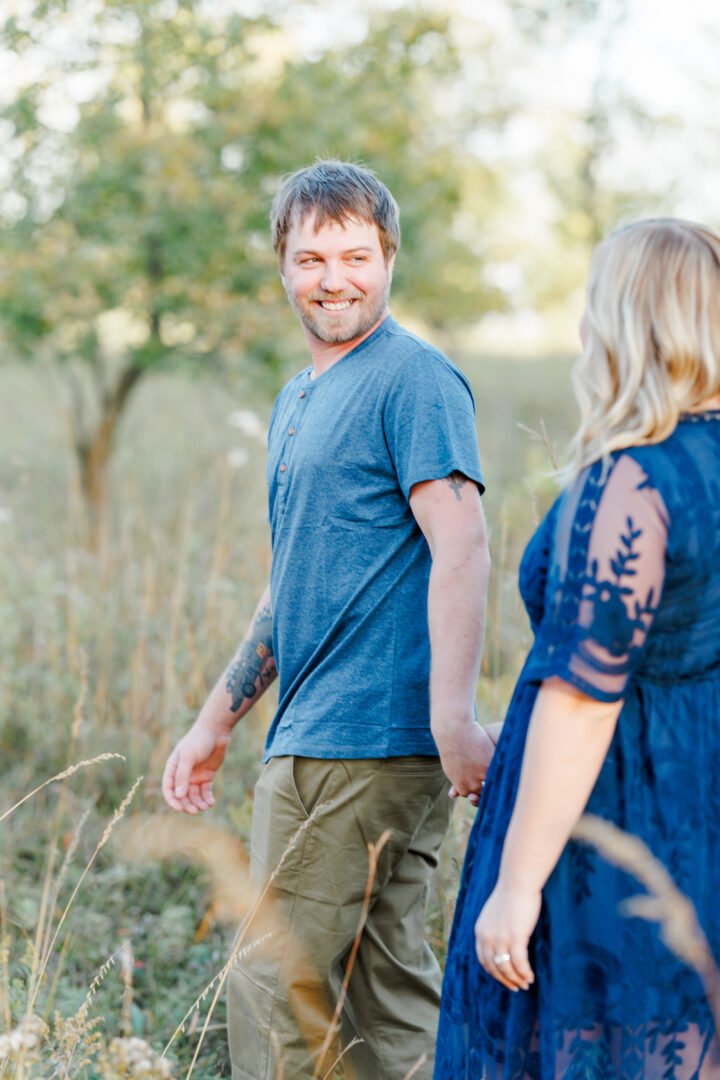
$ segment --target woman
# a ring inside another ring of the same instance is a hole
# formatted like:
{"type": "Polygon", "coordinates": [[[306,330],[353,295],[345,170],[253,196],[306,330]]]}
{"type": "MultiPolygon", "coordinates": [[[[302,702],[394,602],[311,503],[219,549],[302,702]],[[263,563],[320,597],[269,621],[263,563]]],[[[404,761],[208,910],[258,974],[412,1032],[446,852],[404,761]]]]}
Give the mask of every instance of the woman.
{"type": "Polygon", "coordinates": [[[435,1074],[436,1080],[595,1078],[703,1080],[720,1078],[720,1049],[700,979],[660,942],[657,925],[622,913],[622,900],[641,891],[638,882],[568,836],[584,808],[641,837],[693,901],[716,958],[720,960],[720,375],[720,237],[700,225],[671,219],[641,222],[616,231],[599,246],[593,258],[575,380],[582,413],[568,486],[530,542],[521,566],[519,584],[537,637],[512,699],[469,843],[448,954],[435,1074]]]}

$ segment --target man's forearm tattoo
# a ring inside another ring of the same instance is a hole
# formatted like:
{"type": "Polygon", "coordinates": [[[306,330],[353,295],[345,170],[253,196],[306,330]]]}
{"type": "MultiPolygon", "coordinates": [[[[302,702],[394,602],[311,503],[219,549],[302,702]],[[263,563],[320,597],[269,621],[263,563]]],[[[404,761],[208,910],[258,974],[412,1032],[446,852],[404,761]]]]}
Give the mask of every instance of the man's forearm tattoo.
{"type": "Polygon", "coordinates": [[[462,489],[467,481],[466,475],[458,471],[455,471],[446,477],[446,481],[453,490],[457,501],[462,501],[462,489]]]}
{"type": "Polygon", "coordinates": [[[244,702],[255,697],[274,677],[277,672],[273,654],[272,637],[272,612],[270,606],[266,605],[258,613],[255,619],[251,636],[240,648],[236,658],[227,670],[226,677],[226,688],[232,700],[231,708],[233,712],[238,711],[244,702]]]}

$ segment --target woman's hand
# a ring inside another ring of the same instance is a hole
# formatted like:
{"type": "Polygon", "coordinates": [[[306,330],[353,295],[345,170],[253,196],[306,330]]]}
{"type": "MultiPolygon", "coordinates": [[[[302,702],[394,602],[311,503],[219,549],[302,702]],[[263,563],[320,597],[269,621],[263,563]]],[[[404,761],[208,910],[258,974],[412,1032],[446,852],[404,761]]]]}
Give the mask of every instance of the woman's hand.
{"type": "Polygon", "coordinates": [[[528,959],[528,942],[538,920],[541,903],[541,891],[506,886],[500,879],[482,910],[475,926],[476,950],[480,962],[486,971],[510,990],[527,989],[534,980],[534,975],[528,959]]]}

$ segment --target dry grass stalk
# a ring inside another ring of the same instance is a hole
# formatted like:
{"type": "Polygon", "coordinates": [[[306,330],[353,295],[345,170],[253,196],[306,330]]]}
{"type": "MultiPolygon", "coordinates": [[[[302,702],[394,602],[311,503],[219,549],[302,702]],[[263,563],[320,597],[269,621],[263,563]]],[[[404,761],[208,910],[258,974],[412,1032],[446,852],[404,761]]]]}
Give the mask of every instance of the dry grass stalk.
{"type": "Polygon", "coordinates": [[[6,1031],[11,1030],[10,997],[9,950],[9,940],[7,928],[7,900],[4,880],[0,880],[0,968],[2,975],[2,1012],[6,1031]]]}
{"type": "Polygon", "coordinates": [[[322,1080],[329,1080],[345,1055],[354,1047],[364,1042],[364,1040],[356,1036],[341,1051],[333,1062],[329,1070],[323,1076],[322,1080]]]}
{"type": "Polygon", "coordinates": [[[88,658],[87,651],[82,647],[78,648],[79,664],[80,688],[77,700],[73,709],[73,718],[71,728],[71,739],[68,753],[71,758],[82,726],[83,718],[83,710],[87,694],[88,684],[88,658]]]}
{"type": "Polygon", "coordinates": [[[411,1079],[427,1061],[427,1055],[424,1051],[403,1079],[404,1080],[411,1080],[411,1079]]]}
{"type": "Polygon", "coordinates": [[[522,482],[529,501],[534,531],[540,525],[540,514],[538,504],[537,493],[534,485],[528,477],[524,477],[522,482]]]}
{"type": "Polygon", "coordinates": [[[313,1074],[313,1080],[319,1077],[321,1069],[339,1025],[339,1018],[346,999],[349,981],[353,968],[368,915],[373,886],[377,871],[378,860],[381,852],[392,834],[392,830],[385,830],[377,842],[368,844],[369,864],[368,876],[363,905],[359,922],[345,971],[342,985],[332,1020],[325,1037],[313,1074]]]}
{"type": "Polygon", "coordinates": [[[88,1068],[103,1045],[103,1037],[97,1029],[103,1022],[103,1017],[87,1018],[78,1026],[73,1016],[66,1020],[56,1011],[53,1026],[52,1035],[48,1034],[48,1041],[52,1040],[51,1056],[47,1067],[53,1067],[49,1080],[59,1077],[63,1080],[71,1080],[82,1075],[83,1071],[88,1068]]]}
{"type": "MultiPolygon", "coordinates": [[[[74,832],[73,839],[51,893],[51,886],[58,849],[58,841],[65,808],[67,789],[66,781],[68,777],[64,777],[56,810],[54,826],[51,832],[47,865],[41,903],[41,910],[37,922],[37,933],[36,948],[42,956],[47,952],[52,928],[52,916],[67,868],[77,847],[82,827],[90,811],[84,813],[78,826],[74,832]]],[[[78,651],[80,686],[74,708],[67,757],[67,768],[70,768],[83,721],[83,710],[88,688],[88,659],[86,650],[80,646],[78,651]]]]}
{"type": "Polygon", "coordinates": [[[179,550],[176,557],[177,570],[170,600],[170,618],[165,650],[163,677],[163,695],[159,714],[162,719],[169,717],[173,706],[177,683],[176,672],[176,657],[183,606],[189,584],[189,563],[190,549],[193,532],[192,523],[194,508],[194,493],[190,492],[187,499],[181,530],[179,550]]]}
{"type": "MultiPolygon", "coordinates": [[[[88,806],[81,815],[73,831],[62,863],[59,870],[53,889],[52,898],[49,907],[51,914],[54,909],[61,889],[70,865],[79,845],[80,838],[82,831],[91,811],[91,806],[88,806]]],[[[47,943],[43,951],[47,952],[47,943]]]]}
{"type": "Polygon", "coordinates": [[[105,846],[117,822],[121,819],[131,802],[143,778],[139,776],[114,814],[84,869],[63,911],[48,948],[41,962],[37,971],[32,973],[32,990],[28,998],[27,1014],[31,1013],[34,1007],[40,985],[59,934],[74,900],[83,882],[101,849],[105,846]]]}
{"type": "MultiPolygon", "coordinates": [[[[45,918],[45,931],[39,955],[47,956],[51,947],[52,927],[52,918],[58,902],[60,892],[73,858],[78,848],[81,834],[92,807],[88,807],[82,814],[74,829],[64,858],[52,889],[52,894],[47,905],[47,914],[45,918]]],[[[53,993],[59,979],[66,951],[70,940],[66,937],[59,959],[53,983],[53,993]]],[[[50,880],[48,875],[43,892],[43,905],[45,904],[46,896],[49,891],[50,880]]],[[[53,852],[57,850],[56,835],[52,847],[53,852]]],[[[50,858],[49,863],[49,869],[54,866],[54,858],[50,858]]],[[[61,824],[58,819],[56,826],[56,834],[61,824]]],[[[37,925],[41,926],[42,910],[41,915],[37,925]]]]}
{"type": "Polygon", "coordinates": [[[84,1023],[90,1006],[99,986],[114,964],[122,949],[122,946],[117,950],[105,961],[91,982],[84,999],[76,1013],[72,1019],[78,1024],[84,1023]]]}
{"type": "MultiPolygon", "coordinates": [[[[61,888],[79,844],[80,835],[90,813],[90,806],[81,815],[74,830],[67,850],[54,884],[52,886],[51,873],[54,866],[54,854],[57,850],[57,833],[61,824],[58,818],[52,839],[51,850],[41,901],[41,907],[37,922],[34,955],[44,958],[49,956],[52,946],[52,921],[61,888]],[[45,925],[42,945],[40,945],[40,932],[45,925]]],[[[70,932],[68,931],[59,954],[55,972],[48,998],[45,1015],[47,1019],[62,971],[70,939],[70,932]]]]}
{"type": "MultiPolygon", "coordinates": [[[[271,937],[271,933],[267,933],[246,946],[233,956],[205,987],[186,1012],[162,1052],[162,1058],[166,1055],[174,1041],[181,1033],[185,1033],[185,1025],[190,1017],[193,1016],[193,1022],[188,1034],[194,1034],[197,1026],[197,1019],[199,1007],[210,991],[220,979],[226,976],[233,962],[245,956],[253,949],[262,945],[271,937]]],[[[209,1026],[207,1030],[212,1030],[209,1026]]]]}
{"type": "Polygon", "coordinates": [[[96,1050],[99,1044],[95,1040],[91,1048],[87,1045],[89,1035],[97,1040],[93,1028],[100,1022],[100,1018],[88,1020],[88,1011],[99,986],[115,963],[122,949],[118,949],[103,964],[90,984],[86,996],[75,1014],[65,1021],[56,1015],[55,1026],[56,1040],[63,1048],[65,1059],[63,1077],[69,1076],[75,1054],[82,1040],[85,1044],[86,1058],[89,1049],[96,1050]]]}
{"type": "Polygon", "coordinates": [[[239,956],[247,930],[282,868],[288,856],[295,847],[302,836],[315,820],[329,807],[329,803],[322,803],[316,806],[313,811],[297,830],[290,840],[273,871],[269,876],[248,914],[243,927],[239,934],[229,959],[223,970],[210,1006],[192,1059],[185,1080],[190,1080],[213,1013],[229,972],[232,965],[239,956]]]}
{"type": "Polygon", "coordinates": [[[225,464],[221,476],[221,484],[214,544],[205,592],[205,602],[203,615],[200,624],[204,626],[215,626],[218,620],[217,603],[217,590],[218,584],[225,570],[229,554],[228,535],[228,523],[232,507],[233,485],[235,470],[225,464]]]}
{"type": "Polygon", "coordinates": [[[499,543],[493,546],[492,556],[494,569],[491,581],[491,590],[489,599],[487,625],[488,630],[482,663],[483,673],[486,677],[485,684],[491,695],[489,704],[493,719],[497,723],[502,717],[495,682],[492,675],[501,669],[501,659],[503,634],[501,625],[502,603],[501,585],[507,565],[509,522],[504,507],[500,514],[500,536],[499,543]]]}
{"type": "Polygon", "coordinates": [[[540,418],[540,433],[522,423],[518,422],[517,427],[526,433],[535,441],[542,443],[548,454],[551,463],[554,471],[558,469],[558,458],[556,446],[550,441],[544,420],[540,418]]]}
{"type": "Polygon", "coordinates": [[[134,963],[134,953],[130,939],[125,939],[119,949],[120,959],[120,968],[123,984],[123,992],[121,1018],[121,1028],[125,1037],[129,1038],[132,1034],[133,975],[134,963]]]}
{"type": "Polygon", "coordinates": [[[50,784],[65,779],[81,769],[111,759],[126,760],[123,754],[106,752],[91,759],[84,760],[76,763],[50,778],[34,789],[3,813],[0,817],[0,823],[8,817],[18,808],[50,784]]]}
{"type": "MultiPolygon", "coordinates": [[[[44,956],[47,951],[52,930],[52,918],[63,875],[62,869],[53,889],[53,877],[59,848],[58,843],[67,795],[67,780],[70,774],[66,774],[62,779],[53,826],[51,830],[47,850],[47,859],[39,914],[36,923],[34,950],[34,956],[44,956]]],[[[73,713],[66,769],[71,769],[76,744],[83,718],[83,709],[88,687],[88,671],[87,656],[84,650],[80,650],[80,686],[73,713]]]]}
{"type": "Polygon", "coordinates": [[[144,777],[141,775],[136,780],[131,788],[128,792],[118,808],[114,812],[113,817],[106,827],[94,853],[93,858],[102,848],[107,843],[114,828],[118,821],[123,817],[144,777]]]}
{"type": "MultiPolygon", "coordinates": [[[[30,1023],[44,975],[61,927],[81,883],[100,849],[106,841],[106,836],[102,839],[80,879],[54,933],[51,938],[51,919],[61,881],[52,889],[53,874],[57,850],[57,842],[66,787],[63,783],[51,841],[33,947],[33,960],[28,979],[28,996],[24,1024],[30,1023]]],[[[125,760],[123,755],[116,753],[104,753],[93,758],[72,764],[28,793],[0,816],[0,823],[36,794],[52,783],[64,781],[80,769],[114,758],[125,760]]],[[[82,716],[82,708],[87,689],[87,668],[85,665],[81,671],[81,688],[75,708],[71,737],[71,750],[75,743],[82,716]]],[[[23,1077],[26,1055],[35,1048],[35,1043],[21,1040],[18,1048],[17,1077],[23,1077]]],[[[3,964],[7,979],[7,958],[3,964]]],[[[69,858],[63,863],[63,871],[68,866],[69,858]]],[[[84,817],[80,823],[80,828],[84,822],[84,817]]],[[[79,829],[75,835],[79,839],[79,829]]],[[[4,932],[3,943],[7,939],[4,932]]],[[[77,839],[73,851],[77,847],[77,839]]]]}
{"type": "Polygon", "coordinates": [[[638,879],[649,893],[627,899],[621,907],[625,914],[660,923],[660,938],[676,956],[696,971],[702,981],[718,1034],[720,1036],[720,973],[705,935],[699,923],[694,905],[678,888],[663,864],[656,858],[640,838],[624,832],[611,823],[593,815],[583,815],[573,831],[573,838],[594,846],[605,859],[638,879]]]}
{"type": "Polygon", "coordinates": [[[48,992],[44,1018],[47,1020],[50,1014],[63,970],[63,967],[72,937],[71,929],[67,928],[63,942],[60,949],[53,979],[48,992]]]}

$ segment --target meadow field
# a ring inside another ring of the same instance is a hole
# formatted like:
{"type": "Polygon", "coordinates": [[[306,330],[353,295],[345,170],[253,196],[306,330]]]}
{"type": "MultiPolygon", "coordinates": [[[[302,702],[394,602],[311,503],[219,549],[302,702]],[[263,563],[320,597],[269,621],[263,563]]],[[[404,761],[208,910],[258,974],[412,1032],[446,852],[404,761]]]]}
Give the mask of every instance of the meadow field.
{"type": "MultiPolygon", "coordinates": [[[[0,1077],[194,1076],[199,1080],[228,1076],[222,993],[211,1007],[238,920],[247,906],[246,848],[264,734],[274,706],[271,691],[239,728],[215,792],[218,806],[201,820],[178,819],[163,807],[159,781],[167,752],[188,725],[237,645],[270,570],[264,482],[264,435],[272,400],[249,392],[246,385],[175,375],[147,375],[124,417],[111,469],[109,505],[99,547],[91,552],[81,541],[82,511],[58,373],[49,368],[4,365],[0,370],[0,748],[2,766],[0,821],[0,1040],[15,1031],[15,1042],[0,1077]],[[80,762],[89,762],[21,802],[36,787],[80,762]]],[[[558,490],[551,476],[553,446],[560,454],[577,418],[566,357],[523,360],[465,356],[461,361],[475,389],[493,562],[486,656],[477,698],[480,721],[500,720],[529,640],[529,628],[515,588],[517,567],[525,542],[558,490]]],[[[472,809],[459,805],[436,879],[429,918],[429,937],[443,955],[472,809]]]]}

